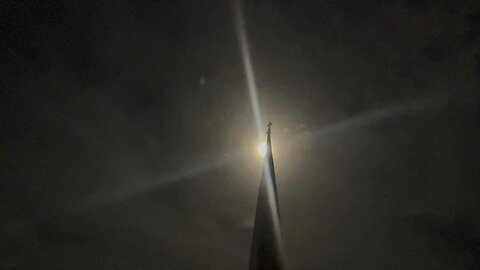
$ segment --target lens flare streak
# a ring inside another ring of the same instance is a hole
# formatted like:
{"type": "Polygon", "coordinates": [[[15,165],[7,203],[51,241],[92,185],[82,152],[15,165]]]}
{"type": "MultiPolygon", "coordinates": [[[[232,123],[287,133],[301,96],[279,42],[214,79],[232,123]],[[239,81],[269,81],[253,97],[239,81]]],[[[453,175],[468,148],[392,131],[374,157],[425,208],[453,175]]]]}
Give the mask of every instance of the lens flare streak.
{"type": "Polygon", "coordinates": [[[246,31],[245,22],[244,18],[241,4],[239,0],[233,0],[232,4],[237,37],[239,42],[239,46],[242,58],[249,94],[250,101],[255,120],[255,123],[259,139],[263,139],[264,133],[264,126],[263,122],[259,103],[258,98],[258,92],[253,69],[253,65],[251,60],[249,43],[246,31]]]}

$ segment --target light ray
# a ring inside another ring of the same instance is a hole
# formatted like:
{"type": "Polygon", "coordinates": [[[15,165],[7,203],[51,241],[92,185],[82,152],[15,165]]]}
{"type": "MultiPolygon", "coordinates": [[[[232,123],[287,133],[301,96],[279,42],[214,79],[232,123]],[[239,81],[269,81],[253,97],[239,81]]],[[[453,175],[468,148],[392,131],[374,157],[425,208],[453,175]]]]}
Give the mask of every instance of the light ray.
{"type": "Polygon", "coordinates": [[[90,194],[74,205],[75,208],[79,208],[104,205],[128,199],[140,194],[146,193],[161,187],[171,184],[185,181],[194,177],[221,167],[241,158],[241,152],[233,152],[232,154],[210,160],[206,160],[194,166],[187,166],[181,169],[178,169],[171,172],[162,174],[161,176],[141,179],[137,179],[131,182],[127,185],[125,184],[108,190],[98,191],[90,194]]]}
{"type": "Polygon", "coordinates": [[[418,113],[429,109],[441,107],[445,105],[448,99],[445,93],[439,93],[435,95],[417,97],[405,99],[401,102],[378,109],[368,111],[347,119],[339,121],[316,130],[310,133],[296,136],[293,143],[295,144],[310,138],[314,138],[318,143],[321,138],[354,128],[357,128],[370,125],[403,115],[418,113]]]}
{"type": "Polygon", "coordinates": [[[254,117],[256,127],[259,139],[263,141],[264,131],[264,125],[259,104],[257,87],[254,74],[252,60],[251,62],[250,49],[248,39],[246,31],[245,22],[242,8],[240,0],[233,0],[232,5],[233,9],[235,26],[244,68],[249,94],[250,101],[254,117]]]}
{"type": "MultiPolygon", "coordinates": [[[[205,160],[194,166],[187,166],[181,169],[170,172],[155,178],[138,181],[133,181],[131,185],[118,187],[105,191],[91,194],[82,200],[77,205],[81,207],[98,206],[105,204],[128,199],[136,195],[151,191],[169,184],[177,183],[191,179],[196,176],[222,167],[242,158],[246,154],[239,150],[228,153],[222,157],[209,160],[205,160]]],[[[394,117],[421,112],[430,109],[443,106],[448,100],[445,94],[440,94],[429,96],[412,98],[380,109],[368,111],[348,119],[346,119],[318,129],[311,133],[295,136],[291,144],[294,146],[306,140],[312,140],[314,144],[323,141],[321,140],[338,133],[347,131],[353,128],[357,128],[388,120],[394,117]]]]}

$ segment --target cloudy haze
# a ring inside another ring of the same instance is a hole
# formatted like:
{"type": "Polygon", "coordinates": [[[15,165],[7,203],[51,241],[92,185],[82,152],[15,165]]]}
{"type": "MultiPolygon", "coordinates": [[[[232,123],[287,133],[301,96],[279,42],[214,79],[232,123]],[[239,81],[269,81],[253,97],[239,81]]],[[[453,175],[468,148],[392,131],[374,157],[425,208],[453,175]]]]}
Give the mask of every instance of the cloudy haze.
{"type": "MultiPolygon", "coordinates": [[[[247,269],[261,161],[256,151],[258,140],[229,1],[70,1],[25,3],[7,0],[1,4],[0,143],[0,269],[247,269]]],[[[244,12],[263,119],[273,121],[272,134],[284,243],[289,269],[480,269],[480,110],[480,4],[476,1],[367,1],[345,0],[307,1],[258,1],[244,1],[244,12]]]]}

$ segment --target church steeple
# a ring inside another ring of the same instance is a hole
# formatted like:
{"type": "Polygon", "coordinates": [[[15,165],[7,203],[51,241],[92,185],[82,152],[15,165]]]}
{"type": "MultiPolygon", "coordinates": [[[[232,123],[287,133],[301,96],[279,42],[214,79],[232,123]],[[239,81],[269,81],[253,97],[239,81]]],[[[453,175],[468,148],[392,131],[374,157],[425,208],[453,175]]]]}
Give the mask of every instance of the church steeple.
{"type": "Polygon", "coordinates": [[[277,270],[284,269],[283,266],[281,252],[281,241],[279,220],[280,218],[276,182],[271,142],[271,129],[272,123],[269,121],[267,133],[266,152],[263,167],[258,197],[252,243],[249,270],[277,270]]]}

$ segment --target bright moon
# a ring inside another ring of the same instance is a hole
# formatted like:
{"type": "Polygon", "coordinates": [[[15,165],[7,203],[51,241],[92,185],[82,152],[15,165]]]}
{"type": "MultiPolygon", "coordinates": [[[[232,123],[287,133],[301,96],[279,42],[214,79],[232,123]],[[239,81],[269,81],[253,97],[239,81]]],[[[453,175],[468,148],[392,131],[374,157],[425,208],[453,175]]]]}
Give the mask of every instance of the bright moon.
{"type": "Polygon", "coordinates": [[[264,156],[266,152],[267,148],[266,150],[267,146],[266,148],[266,143],[263,143],[259,144],[257,149],[258,153],[260,156],[264,156]]]}

